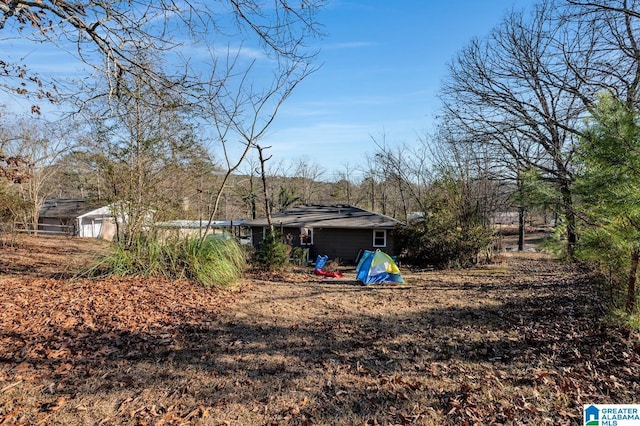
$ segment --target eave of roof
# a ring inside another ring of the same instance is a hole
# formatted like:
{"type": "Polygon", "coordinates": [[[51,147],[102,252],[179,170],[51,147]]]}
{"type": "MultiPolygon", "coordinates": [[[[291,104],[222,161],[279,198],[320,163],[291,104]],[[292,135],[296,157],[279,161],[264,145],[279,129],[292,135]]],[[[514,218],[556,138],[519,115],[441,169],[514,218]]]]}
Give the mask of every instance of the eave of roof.
{"type": "Polygon", "coordinates": [[[244,221],[243,220],[225,221],[217,220],[210,223],[206,220],[172,220],[174,221],[156,222],[154,225],[155,227],[164,228],[197,229],[205,229],[209,223],[210,228],[229,228],[233,226],[239,226],[243,225],[244,221]]]}

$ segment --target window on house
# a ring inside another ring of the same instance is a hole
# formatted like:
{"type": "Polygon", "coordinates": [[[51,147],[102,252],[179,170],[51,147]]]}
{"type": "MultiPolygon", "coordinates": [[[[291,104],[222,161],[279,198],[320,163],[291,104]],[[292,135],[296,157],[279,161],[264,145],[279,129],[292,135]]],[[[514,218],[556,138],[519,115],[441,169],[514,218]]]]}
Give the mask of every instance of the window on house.
{"type": "Polygon", "coordinates": [[[374,230],[373,233],[373,246],[376,247],[386,247],[386,237],[387,235],[386,230],[374,230]]]}
{"type": "Polygon", "coordinates": [[[300,231],[300,244],[301,246],[305,246],[312,245],[313,243],[313,230],[310,228],[301,228],[300,231]]]}

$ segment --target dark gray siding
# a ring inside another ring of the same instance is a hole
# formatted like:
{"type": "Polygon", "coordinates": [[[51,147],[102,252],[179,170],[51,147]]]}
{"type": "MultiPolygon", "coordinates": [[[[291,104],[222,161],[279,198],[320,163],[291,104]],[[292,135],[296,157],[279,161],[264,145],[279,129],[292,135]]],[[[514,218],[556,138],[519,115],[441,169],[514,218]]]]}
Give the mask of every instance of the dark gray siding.
{"type": "MultiPolygon", "coordinates": [[[[276,231],[281,233],[286,243],[286,237],[289,235],[291,239],[291,246],[300,246],[300,228],[295,228],[277,227],[276,225],[276,231]]],[[[264,232],[265,227],[251,227],[252,238],[252,242],[253,246],[257,248],[263,240],[264,232]]]]}
{"type": "Polygon", "coordinates": [[[372,244],[372,231],[364,229],[339,229],[327,228],[325,229],[315,230],[314,244],[320,255],[326,255],[331,259],[340,259],[342,263],[350,264],[355,262],[357,256],[360,249],[366,248],[372,244]]]}
{"type": "MultiPolygon", "coordinates": [[[[373,229],[363,229],[313,228],[313,244],[310,248],[309,259],[314,261],[318,255],[325,255],[332,259],[340,259],[342,264],[354,264],[358,255],[361,250],[372,250],[380,249],[389,254],[394,255],[393,249],[392,230],[387,230],[387,243],[386,247],[373,247],[373,229]]],[[[282,228],[283,237],[289,233],[293,236],[292,241],[292,246],[300,246],[299,228],[282,228]]],[[[258,247],[262,240],[263,234],[263,227],[252,227],[253,243],[254,247],[258,247]]]]}
{"type": "Polygon", "coordinates": [[[340,229],[326,228],[324,229],[315,230],[314,245],[319,254],[326,255],[331,259],[339,258],[343,264],[350,264],[355,263],[357,256],[361,250],[374,250],[379,249],[388,253],[392,254],[391,230],[387,230],[387,243],[386,247],[373,247],[373,229],[340,229]]]}

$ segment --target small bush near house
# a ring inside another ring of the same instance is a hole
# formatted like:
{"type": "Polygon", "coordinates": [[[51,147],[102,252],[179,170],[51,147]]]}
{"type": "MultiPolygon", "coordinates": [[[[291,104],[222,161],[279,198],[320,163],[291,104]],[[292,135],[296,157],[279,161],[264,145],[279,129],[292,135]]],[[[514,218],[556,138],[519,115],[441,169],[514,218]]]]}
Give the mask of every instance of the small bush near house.
{"type": "Polygon", "coordinates": [[[291,247],[283,243],[281,236],[278,232],[270,232],[268,231],[259,248],[255,251],[253,259],[253,264],[256,268],[272,271],[277,271],[283,269],[288,263],[289,256],[291,252],[291,247]]]}
{"type": "Polygon", "coordinates": [[[291,260],[295,265],[301,266],[305,265],[308,261],[308,253],[305,248],[301,247],[293,247],[290,254],[291,260]]]}
{"type": "Polygon", "coordinates": [[[216,238],[212,239],[179,239],[167,241],[160,241],[154,238],[141,238],[129,248],[121,244],[115,246],[114,250],[106,256],[87,273],[94,275],[122,275],[162,276],[172,279],[189,279],[209,287],[224,288],[230,286],[240,278],[246,266],[246,257],[245,252],[238,242],[233,239],[216,238]]]}

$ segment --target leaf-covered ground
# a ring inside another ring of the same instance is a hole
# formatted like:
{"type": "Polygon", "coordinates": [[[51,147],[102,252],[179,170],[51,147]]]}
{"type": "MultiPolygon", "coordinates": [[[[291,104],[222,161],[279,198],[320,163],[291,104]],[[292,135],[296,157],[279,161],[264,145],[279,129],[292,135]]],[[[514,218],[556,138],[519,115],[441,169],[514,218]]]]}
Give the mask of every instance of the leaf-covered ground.
{"type": "Polygon", "coordinates": [[[249,275],[236,291],[218,292],[182,282],[142,278],[92,280],[71,278],[74,270],[85,262],[88,254],[105,247],[91,240],[21,239],[12,247],[0,247],[0,424],[164,425],[191,424],[222,425],[318,424],[389,425],[579,424],[585,403],[640,403],[640,342],[638,337],[603,324],[595,288],[581,271],[537,254],[504,256],[498,263],[465,271],[403,273],[407,285],[369,288],[356,284],[352,270],[346,270],[344,279],[324,280],[302,271],[274,276],[249,275]]]}

